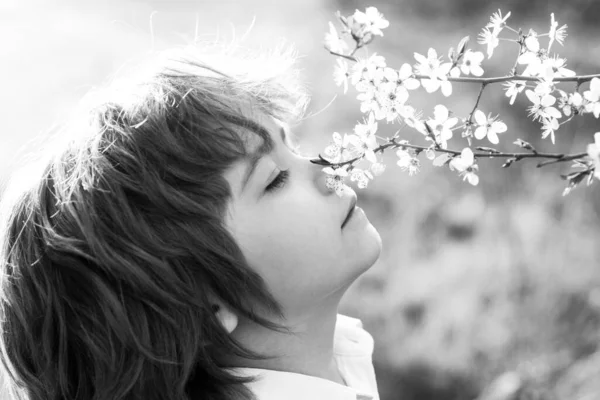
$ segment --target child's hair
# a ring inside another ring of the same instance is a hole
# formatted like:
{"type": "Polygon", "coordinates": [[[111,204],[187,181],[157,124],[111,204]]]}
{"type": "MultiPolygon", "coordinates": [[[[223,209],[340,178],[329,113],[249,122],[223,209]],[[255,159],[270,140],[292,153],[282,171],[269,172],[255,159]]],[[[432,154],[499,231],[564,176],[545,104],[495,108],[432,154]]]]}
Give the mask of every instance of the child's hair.
{"type": "Polygon", "coordinates": [[[252,398],[243,383],[251,380],[236,377],[219,366],[213,354],[217,350],[255,359],[264,358],[249,351],[228,335],[214,314],[208,294],[216,295],[240,315],[270,329],[286,333],[286,327],[259,317],[255,305],[283,318],[282,310],[258,274],[251,269],[223,221],[233,191],[222,174],[233,162],[248,157],[248,135],[259,135],[266,150],[274,145],[268,132],[255,118],[258,112],[287,123],[296,123],[305,111],[309,99],[294,67],[297,52],[287,45],[270,52],[241,54],[237,48],[209,52],[194,45],[162,53],[153,67],[93,93],[78,122],[68,126],[69,137],[42,163],[37,176],[21,176],[5,193],[0,230],[1,347],[5,386],[16,399],[211,399],[252,398]]]}

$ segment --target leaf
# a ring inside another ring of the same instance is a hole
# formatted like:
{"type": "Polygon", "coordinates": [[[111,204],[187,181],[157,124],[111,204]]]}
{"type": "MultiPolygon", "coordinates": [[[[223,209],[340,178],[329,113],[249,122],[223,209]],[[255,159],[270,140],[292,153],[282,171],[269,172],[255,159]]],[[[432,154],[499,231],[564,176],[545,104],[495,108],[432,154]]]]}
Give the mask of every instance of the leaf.
{"type": "Polygon", "coordinates": [[[452,61],[454,62],[456,60],[454,59],[455,55],[454,48],[452,47],[451,46],[448,52],[448,58],[452,61]]]}
{"type": "Polygon", "coordinates": [[[506,161],[502,166],[502,168],[506,168],[510,166],[511,165],[518,159],[513,157],[506,160],[506,161]]]}
{"type": "Polygon", "coordinates": [[[339,10],[338,12],[337,10],[336,15],[340,20],[343,25],[347,28],[348,28],[348,24],[347,19],[343,16],[341,14],[339,10]]]}
{"type": "Polygon", "coordinates": [[[433,164],[435,166],[440,167],[444,165],[449,163],[453,158],[450,154],[446,153],[443,153],[443,154],[434,159],[433,164]]]}
{"type": "Polygon", "coordinates": [[[518,138],[514,143],[514,144],[519,146],[522,148],[524,148],[535,152],[536,151],[535,149],[530,143],[518,138]]]}
{"type": "Polygon", "coordinates": [[[460,59],[466,51],[468,42],[469,42],[470,38],[469,36],[465,36],[459,43],[457,47],[458,59],[460,59]]]}
{"type": "Polygon", "coordinates": [[[501,152],[493,148],[481,146],[475,148],[478,150],[494,153],[499,153],[501,152]]]}

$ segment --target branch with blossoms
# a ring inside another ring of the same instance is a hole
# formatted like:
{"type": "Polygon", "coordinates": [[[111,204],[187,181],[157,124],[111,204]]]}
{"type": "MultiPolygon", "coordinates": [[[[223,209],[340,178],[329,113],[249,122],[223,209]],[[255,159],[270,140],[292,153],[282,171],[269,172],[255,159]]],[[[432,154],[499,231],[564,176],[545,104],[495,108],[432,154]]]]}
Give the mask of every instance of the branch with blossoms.
{"type": "Polygon", "coordinates": [[[474,141],[486,140],[496,146],[508,130],[507,125],[491,113],[486,114],[478,105],[486,88],[502,82],[506,94],[512,106],[518,95],[522,92],[532,104],[528,107],[529,117],[541,123],[541,139],[549,138],[554,145],[556,141],[556,133],[560,127],[577,116],[593,114],[595,118],[600,118],[600,74],[578,75],[566,67],[566,60],[549,52],[555,41],[562,46],[566,36],[567,25],[559,26],[552,13],[549,31],[541,35],[530,29],[526,34],[506,24],[511,12],[503,16],[500,10],[492,15],[478,38],[478,43],[485,46],[488,61],[501,41],[512,41],[519,46],[518,56],[507,76],[485,77],[482,63],[485,57],[483,53],[469,49],[469,37],[463,38],[456,47],[448,50],[448,61],[444,61],[433,48],[428,49],[427,56],[414,52],[415,66],[405,63],[398,69],[388,67],[384,57],[375,53],[366,59],[355,55],[359,49],[368,45],[390,24],[375,7],[369,7],[363,12],[358,10],[351,16],[336,14],[341,24],[340,33],[331,21],[325,39],[325,49],[338,58],[333,80],[346,94],[350,84],[359,92],[360,109],[366,116],[363,122],[357,124],[352,134],[333,133],[333,139],[321,154],[310,162],[324,166],[323,170],[327,175],[327,185],[341,197],[348,177],[362,189],[367,188],[369,181],[384,172],[386,166],[376,156],[390,149],[396,149],[397,165],[412,176],[421,170],[419,156],[423,151],[435,167],[447,166],[472,185],[479,183],[477,160],[483,158],[503,158],[505,168],[523,159],[536,158],[546,159],[536,166],[573,161],[574,172],[560,176],[568,182],[562,196],[567,194],[586,178],[588,187],[595,179],[600,179],[600,132],[594,133],[594,141],[587,146],[587,151],[573,154],[539,152],[529,143],[519,137],[513,144],[528,152],[504,152],[492,147],[474,145],[474,141]],[[431,117],[423,118],[422,113],[409,104],[410,92],[422,88],[429,94],[440,90],[446,98],[452,95],[453,83],[477,84],[481,87],[469,115],[459,118],[443,104],[435,105],[431,117]],[[398,122],[402,128],[380,145],[376,134],[378,121],[398,122]],[[399,136],[405,126],[421,134],[426,145],[413,144],[399,136]],[[448,149],[448,143],[459,129],[469,145],[461,149],[448,149]],[[573,83],[576,89],[570,93],[556,87],[563,83],[573,83]],[[358,168],[357,164],[364,159],[370,163],[369,168],[358,168]],[[548,37],[548,47],[541,47],[540,37],[548,37]],[[354,48],[350,52],[346,36],[354,42],[354,48]],[[500,37],[501,32],[517,35],[513,38],[500,37]],[[589,83],[589,88],[580,94],[581,86],[589,83]]]}

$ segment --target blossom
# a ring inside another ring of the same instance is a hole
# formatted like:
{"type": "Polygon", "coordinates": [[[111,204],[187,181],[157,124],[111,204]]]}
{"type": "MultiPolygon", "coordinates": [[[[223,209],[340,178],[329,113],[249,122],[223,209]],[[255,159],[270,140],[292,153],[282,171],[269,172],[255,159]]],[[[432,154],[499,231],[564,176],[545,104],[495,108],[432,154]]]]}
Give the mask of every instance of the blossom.
{"type": "Polygon", "coordinates": [[[525,93],[528,99],[534,104],[528,108],[530,117],[532,114],[534,120],[544,118],[560,118],[561,116],[560,112],[556,108],[552,107],[556,103],[556,98],[549,94],[547,94],[540,96],[533,91],[527,89],[525,93]]]}
{"type": "Polygon", "coordinates": [[[575,72],[564,67],[566,63],[566,59],[560,58],[556,56],[552,58],[548,58],[543,61],[541,67],[541,72],[546,80],[551,80],[555,77],[571,77],[576,75],[575,72]]]}
{"type": "Polygon", "coordinates": [[[365,170],[358,168],[353,168],[351,172],[350,173],[350,177],[351,181],[358,181],[357,186],[362,189],[365,189],[368,185],[369,179],[373,180],[373,175],[369,170],[365,170]]]}
{"type": "Polygon", "coordinates": [[[594,177],[600,180],[600,132],[597,132],[594,134],[595,142],[587,145],[587,152],[590,158],[592,158],[593,163],[595,171],[594,172],[594,177]]]}
{"type": "Polygon", "coordinates": [[[330,32],[326,33],[325,40],[325,46],[330,52],[341,53],[348,47],[347,43],[342,39],[338,35],[337,31],[332,22],[329,22],[330,32]]]}
{"type": "Polygon", "coordinates": [[[348,140],[355,148],[359,152],[363,153],[367,160],[373,163],[377,161],[374,151],[378,146],[376,137],[372,128],[376,129],[377,125],[374,121],[374,116],[371,112],[367,125],[360,124],[356,125],[354,132],[356,133],[350,136],[348,140]],[[366,125],[368,128],[364,129],[366,125]]]}
{"type": "Polygon", "coordinates": [[[406,115],[410,113],[412,108],[401,102],[401,98],[397,97],[393,99],[389,96],[394,96],[394,93],[381,93],[380,105],[379,109],[375,111],[375,115],[376,119],[380,120],[384,119],[388,122],[392,121],[400,116],[406,115]]]}
{"type": "Polygon", "coordinates": [[[472,74],[476,76],[481,76],[484,72],[480,65],[484,57],[483,53],[479,52],[474,52],[469,49],[464,55],[463,62],[460,68],[462,72],[466,75],[472,74]]]}
{"type": "Polygon", "coordinates": [[[373,87],[358,95],[357,99],[361,101],[360,109],[362,113],[367,113],[372,111],[376,113],[376,118],[381,108],[378,102],[376,97],[378,92],[377,93],[377,89],[374,85],[373,87]]]}
{"type": "Polygon", "coordinates": [[[337,131],[332,134],[333,139],[330,143],[325,149],[324,152],[327,157],[330,161],[335,163],[339,162],[342,156],[342,152],[347,146],[349,142],[349,136],[345,133],[343,140],[342,137],[337,131]]]}
{"type": "Polygon", "coordinates": [[[600,115],[600,78],[593,78],[590,83],[590,89],[584,92],[584,97],[589,103],[585,107],[586,112],[592,112],[597,119],[600,115]]]}
{"type": "Polygon", "coordinates": [[[582,95],[578,92],[568,94],[564,91],[560,91],[561,97],[559,100],[559,107],[563,112],[566,116],[570,116],[574,111],[581,114],[583,103],[583,99],[582,95]]]}
{"type": "Polygon", "coordinates": [[[436,50],[432,48],[429,48],[427,58],[420,54],[415,52],[414,56],[418,63],[415,68],[419,74],[430,76],[430,79],[422,79],[421,83],[428,93],[432,93],[441,87],[442,92],[447,98],[452,92],[451,82],[447,81],[447,75],[452,67],[452,63],[442,63],[438,58],[436,50]]]}
{"type": "Polygon", "coordinates": [[[354,131],[357,135],[362,136],[367,136],[376,133],[378,124],[375,120],[373,112],[369,114],[368,120],[364,123],[360,123],[355,126],[354,131]]]}
{"type": "Polygon", "coordinates": [[[473,152],[470,148],[467,147],[462,150],[461,155],[455,157],[451,160],[449,165],[452,170],[458,170],[461,176],[463,176],[463,180],[468,180],[470,184],[476,186],[479,181],[479,177],[475,174],[478,170],[478,165],[475,164],[475,160],[473,152]]]}
{"type": "Polygon", "coordinates": [[[365,25],[365,33],[369,32],[374,35],[384,36],[381,29],[386,29],[389,25],[389,21],[383,18],[383,15],[378,11],[376,7],[367,7],[365,13],[358,10],[356,10],[352,17],[355,22],[365,25]]]}
{"type": "Polygon", "coordinates": [[[485,114],[479,109],[474,112],[474,117],[478,125],[474,133],[475,137],[480,140],[487,136],[489,141],[494,144],[498,144],[499,140],[497,135],[506,131],[507,127],[505,123],[497,120],[498,117],[492,118],[491,115],[486,118],[485,114]]]}
{"type": "Polygon", "coordinates": [[[525,51],[518,57],[517,62],[520,64],[526,64],[527,66],[521,75],[528,76],[537,76],[541,72],[542,68],[542,60],[539,53],[540,49],[539,42],[536,31],[530,30],[528,35],[524,41],[524,45],[525,51]]]}
{"type": "Polygon", "coordinates": [[[347,186],[344,182],[345,177],[349,174],[345,168],[338,168],[334,169],[331,167],[326,167],[321,170],[327,175],[326,180],[326,187],[331,190],[334,190],[339,197],[342,197],[344,193],[347,186]]]}
{"type": "MultiPolygon", "coordinates": [[[[449,117],[449,110],[443,105],[436,105],[434,108],[434,118],[430,119],[426,122],[435,136],[436,141],[439,141],[442,148],[447,149],[447,142],[453,135],[451,128],[458,122],[458,118],[453,117],[449,117]]],[[[428,136],[427,139],[432,140],[428,136]]]]}
{"type": "Polygon", "coordinates": [[[385,78],[391,83],[401,86],[407,90],[412,90],[417,89],[420,85],[419,81],[413,77],[413,73],[411,65],[407,63],[405,63],[397,70],[390,68],[385,68],[383,74],[385,78]]]}
{"type": "Polygon", "coordinates": [[[371,171],[374,176],[378,176],[382,174],[385,171],[386,165],[382,163],[378,162],[374,163],[372,163],[370,167],[371,169],[371,171]]]}
{"type": "Polygon", "coordinates": [[[499,44],[498,33],[495,31],[492,32],[489,28],[485,27],[482,32],[477,36],[479,36],[478,41],[479,44],[487,45],[487,49],[488,59],[492,57],[493,51],[499,44]]]}
{"type": "Polygon", "coordinates": [[[338,58],[336,67],[334,69],[334,81],[337,86],[343,85],[344,89],[344,94],[346,94],[348,88],[348,84],[349,72],[348,63],[344,60],[338,58]]]}
{"type": "Polygon", "coordinates": [[[353,66],[351,74],[351,83],[356,86],[359,81],[364,80],[368,81],[374,78],[382,79],[382,74],[377,72],[379,68],[384,68],[386,65],[384,57],[373,53],[369,58],[365,59],[359,59],[353,66]]]}
{"type": "Polygon", "coordinates": [[[508,81],[510,82],[506,82],[502,85],[506,86],[506,91],[505,95],[510,98],[510,104],[513,105],[515,100],[518,93],[521,93],[526,86],[526,82],[524,81],[508,81]]]}
{"type": "Polygon", "coordinates": [[[399,149],[396,153],[399,159],[396,164],[404,171],[408,171],[410,177],[418,172],[419,172],[420,165],[420,161],[415,157],[411,151],[407,150],[399,149]]]}
{"type": "Polygon", "coordinates": [[[555,143],[555,137],[554,133],[559,127],[559,123],[557,119],[555,118],[545,118],[541,121],[543,121],[542,130],[542,137],[543,139],[549,136],[551,137],[551,140],[554,145],[555,143]]]}
{"type": "Polygon", "coordinates": [[[567,26],[566,24],[557,29],[558,23],[554,18],[554,13],[551,13],[551,19],[550,30],[548,34],[549,36],[549,43],[547,51],[549,52],[551,46],[555,39],[562,47],[564,39],[567,35],[565,31],[566,31],[567,26]]]}
{"type": "Polygon", "coordinates": [[[499,9],[497,13],[493,13],[491,17],[490,16],[490,21],[486,26],[486,28],[493,28],[493,31],[496,36],[498,35],[506,24],[506,20],[510,17],[511,13],[510,11],[505,15],[507,16],[502,17],[501,10],[499,9]]]}

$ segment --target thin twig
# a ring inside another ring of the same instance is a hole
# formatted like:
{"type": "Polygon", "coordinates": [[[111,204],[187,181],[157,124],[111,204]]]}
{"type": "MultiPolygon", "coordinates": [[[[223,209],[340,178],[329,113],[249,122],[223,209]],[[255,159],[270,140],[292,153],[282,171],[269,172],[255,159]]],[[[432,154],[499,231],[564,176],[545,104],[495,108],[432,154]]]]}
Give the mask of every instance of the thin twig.
{"type": "MultiPolygon", "coordinates": [[[[518,161],[527,158],[549,158],[553,160],[543,162],[537,165],[538,168],[542,166],[554,163],[570,161],[588,156],[587,152],[572,154],[542,153],[537,152],[533,153],[506,153],[498,152],[496,153],[482,152],[473,153],[474,158],[514,158],[518,161]]],[[[431,148],[422,146],[396,142],[395,138],[390,138],[388,143],[384,144],[373,150],[375,153],[379,152],[383,153],[386,149],[391,148],[404,147],[418,150],[420,152],[431,148]]],[[[356,157],[350,160],[345,161],[341,163],[332,163],[325,159],[320,154],[317,159],[311,159],[310,162],[321,165],[334,165],[338,168],[344,165],[351,164],[363,158],[363,156],[356,157]]],[[[456,155],[461,155],[461,151],[439,148],[436,147],[435,151],[456,155]]]]}
{"type": "Polygon", "coordinates": [[[483,83],[482,82],[480,90],[478,95],[474,106],[468,117],[468,123],[469,125],[472,124],[472,117],[475,111],[476,111],[486,85],[487,84],[483,83]]]}

